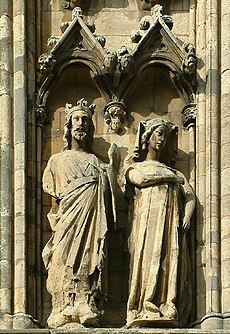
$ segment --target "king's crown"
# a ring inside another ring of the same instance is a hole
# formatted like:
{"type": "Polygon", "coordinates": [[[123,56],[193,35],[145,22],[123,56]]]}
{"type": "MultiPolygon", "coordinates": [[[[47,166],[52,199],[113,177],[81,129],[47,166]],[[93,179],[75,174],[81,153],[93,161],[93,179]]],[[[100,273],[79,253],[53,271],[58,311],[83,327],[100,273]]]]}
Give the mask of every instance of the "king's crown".
{"type": "Polygon", "coordinates": [[[67,116],[69,116],[75,111],[85,111],[89,116],[91,119],[95,109],[96,105],[94,104],[90,104],[92,105],[88,106],[88,102],[83,98],[78,101],[77,101],[76,105],[71,105],[73,104],[66,103],[66,112],[67,116]]]}

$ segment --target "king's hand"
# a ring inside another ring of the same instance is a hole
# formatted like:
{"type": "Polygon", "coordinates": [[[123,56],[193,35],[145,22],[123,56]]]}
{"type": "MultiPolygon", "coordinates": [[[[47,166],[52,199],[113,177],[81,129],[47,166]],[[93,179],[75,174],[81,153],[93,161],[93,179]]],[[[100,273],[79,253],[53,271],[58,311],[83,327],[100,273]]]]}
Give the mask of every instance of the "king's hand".
{"type": "Polygon", "coordinates": [[[117,145],[114,143],[112,143],[108,151],[109,163],[110,165],[115,167],[117,170],[117,166],[119,163],[119,151],[117,145]]]}

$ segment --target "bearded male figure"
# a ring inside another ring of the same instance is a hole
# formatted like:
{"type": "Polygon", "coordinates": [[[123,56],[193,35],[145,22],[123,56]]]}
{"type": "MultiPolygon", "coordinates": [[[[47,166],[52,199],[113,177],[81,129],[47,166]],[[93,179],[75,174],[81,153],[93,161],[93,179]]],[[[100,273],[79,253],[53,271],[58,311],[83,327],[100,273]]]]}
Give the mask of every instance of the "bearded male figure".
{"type": "Polygon", "coordinates": [[[92,152],[94,126],[92,120],[95,105],[87,106],[86,100],[82,99],[74,106],[66,104],[66,122],[64,126],[64,147],[62,151],[51,156],[43,175],[43,189],[57,200],[48,215],[52,232],[52,236],[43,250],[43,260],[48,271],[47,288],[52,297],[52,311],[47,321],[49,326],[55,328],[59,327],[72,328],[82,326],[97,326],[103,311],[103,303],[106,293],[105,267],[106,253],[105,241],[107,230],[107,218],[106,209],[108,200],[113,192],[113,159],[115,144],[109,151],[110,165],[103,164],[92,152]]]}

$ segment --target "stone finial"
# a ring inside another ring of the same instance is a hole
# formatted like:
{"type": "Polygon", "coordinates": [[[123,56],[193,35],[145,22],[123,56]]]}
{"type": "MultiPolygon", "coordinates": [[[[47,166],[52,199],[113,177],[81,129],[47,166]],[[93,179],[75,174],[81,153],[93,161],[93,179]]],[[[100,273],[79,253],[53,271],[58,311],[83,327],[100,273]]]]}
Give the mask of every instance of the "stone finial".
{"type": "Polygon", "coordinates": [[[141,19],[139,24],[140,28],[141,31],[145,31],[142,34],[139,30],[131,35],[131,41],[134,43],[138,43],[142,38],[142,37],[146,35],[152,26],[153,27],[158,21],[159,20],[163,20],[167,27],[171,30],[173,26],[173,21],[171,17],[166,15],[163,15],[163,7],[159,4],[157,4],[150,8],[150,15],[146,15],[141,19]]]}
{"type": "Polygon", "coordinates": [[[79,17],[82,18],[83,18],[83,16],[82,9],[79,7],[75,7],[72,11],[72,20],[79,17]]]}
{"type": "Polygon", "coordinates": [[[170,30],[172,29],[173,25],[173,21],[171,17],[167,15],[163,15],[163,7],[161,5],[157,4],[150,9],[153,22],[154,23],[161,17],[170,30]]]}
{"type": "Polygon", "coordinates": [[[109,126],[109,131],[117,133],[121,132],[123,124],[125,120],[126,116],[126,107],[124,103],[122,102],[117,101],[113,101],[109,103],[108,103],[105,108],[104,111],[104,116],[106,124],[109,126]]]}
{"type": "Polygon", "coordinates": [[[157,4],[151,8],[150,13],[151,11],[151,17],[152,15],[153,19],[156,19],[163,16],[163,7],[161,5],[157,4]]]}

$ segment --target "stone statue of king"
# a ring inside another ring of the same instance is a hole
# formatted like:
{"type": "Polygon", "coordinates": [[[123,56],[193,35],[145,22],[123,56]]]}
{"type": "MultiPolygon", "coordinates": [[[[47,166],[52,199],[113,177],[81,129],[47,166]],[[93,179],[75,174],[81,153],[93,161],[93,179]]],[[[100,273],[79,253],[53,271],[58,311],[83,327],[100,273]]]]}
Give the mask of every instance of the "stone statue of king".
{"type": "Polygon", "coordinates": [[[75,107],[66,103],[66,121],[64,127],[64,147],[62,151],[51,156],[45,169],[43,177],[43,190],[56,199],[49,213],[48,218],[52,232],[51,238],[46,245],[42,253],[45,266],[48,271],[47,288],[52,297],[52,311],[48,319],[48,326],[55,328],[61,327],[70,328],[87,326],[97,326],[103,312],[103,303],[106,293],[106,239],[108,214],[106,210],[109,199],[113,204],[114,182],[114,157],[116,153],[116,145],[112,144],[108,153],[110,160],[109,164],[102,163],[92,152],[94,128],[92,117],[96,105],[88,105],[86,100],[80,99],[75,107]]]}

